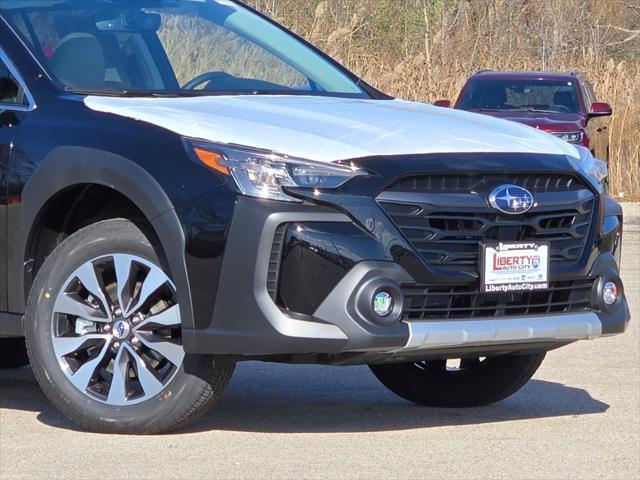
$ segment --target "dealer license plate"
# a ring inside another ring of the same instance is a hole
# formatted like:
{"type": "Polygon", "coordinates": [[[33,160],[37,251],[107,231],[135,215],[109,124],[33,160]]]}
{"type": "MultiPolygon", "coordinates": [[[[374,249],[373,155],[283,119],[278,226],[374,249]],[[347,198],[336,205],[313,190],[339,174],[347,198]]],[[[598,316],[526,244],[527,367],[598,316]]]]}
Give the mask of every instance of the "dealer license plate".
{"type": "Polygon", "coordinates": [[[528,243],[499,243],[486,243],[481,246],[481,281],[483,293],[502,293],[544,290],[549,288],[549,244],[544,242],[528,243]]]}

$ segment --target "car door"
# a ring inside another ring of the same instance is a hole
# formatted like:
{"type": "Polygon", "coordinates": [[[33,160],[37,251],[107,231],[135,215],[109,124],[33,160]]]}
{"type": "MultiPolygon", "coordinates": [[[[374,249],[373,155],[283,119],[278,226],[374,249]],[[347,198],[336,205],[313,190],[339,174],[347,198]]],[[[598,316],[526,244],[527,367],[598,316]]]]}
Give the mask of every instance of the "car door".
{"type": "Polygon", "coordinates": [[[13,147],[12,141],[20,121],[20,114],[30,108],[25,90],[19,80],[17,72],[0,46],[0,312],[7,311],[7,286],[8,282],[7,267],[7,229],[8,181],[9,162],[13,147]]]}

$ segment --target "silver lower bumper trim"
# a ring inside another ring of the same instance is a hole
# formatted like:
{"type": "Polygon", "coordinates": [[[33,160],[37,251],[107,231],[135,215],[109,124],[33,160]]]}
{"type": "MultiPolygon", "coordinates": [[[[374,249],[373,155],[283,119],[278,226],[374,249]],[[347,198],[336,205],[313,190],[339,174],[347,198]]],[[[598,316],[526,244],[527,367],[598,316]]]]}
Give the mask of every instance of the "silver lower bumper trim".
{"type": "Polygon", "coordinates": [[[597,315],[591,312],[576,314],[566,314],[547,316],[536,316],[512,317],[501,319],[478,319],[459,321],[426,321],[406,322],[410,330],[410,336],[407,345],[398,351],[424,350],[454,347],[466,347],[490,345],[503,345],[536,342],[553,341],[574,341],[598,338],[602,335],[602,325],[597,315]]]}

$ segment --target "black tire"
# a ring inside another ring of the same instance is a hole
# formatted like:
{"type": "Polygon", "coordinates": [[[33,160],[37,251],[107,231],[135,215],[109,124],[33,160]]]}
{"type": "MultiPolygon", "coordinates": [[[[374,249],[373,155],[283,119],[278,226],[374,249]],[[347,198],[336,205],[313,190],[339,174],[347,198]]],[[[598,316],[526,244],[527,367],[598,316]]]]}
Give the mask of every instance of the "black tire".
{"type": "Polygon", "coordinates": [[[446,368],[446,361],[420,362],[409,364],[370,365],[370,368],[383,385],[399,396],[411,402],[424,406],[446,408],[463,408],[483,406],[495,403],[512,395],[522,388],[536,372],[545,357],[543,353],[534,355],[489,357],[483,360],[467,360],[461,363],[460,369],[452,371],[446,368]]]}
{"type": "MultiPolygon", "coordinates": [[[[45,394],[60,411],[83,429],[96,432],[136,434],[151,434],[167,432],[182,427],[202,414],[221,396],[233,373],[235,363],[228,361],[214,361],[208,356],[186,355],[180,366],[172,366],[172,375],[160,392],[136,404],[114,405],[97,400],[71,382],[68,366],[63,369],[54,346],[58,334],[54,332],[54,301],[60,293],[67,295],[63,289],[76,270],[97,258],[118,254],[134,255],[147,261],[165,271],[156,251],[142,231],[128,220],[116,219],[90,225],[69,237],[49,256],[36,277],[28,302],[25,322],[28,351],[36,378],[45,394]]],[[[123,385],[131,384],[130,375],[137,376],[138,369],[127,364],[124,370],[123,385]]],[[[108,367],[99,366],[96,374],[95,366],[91,382],[108,367]]],[[[67,321],[67,316],[63,313],[63,321],[67,321]]],[[[111,348],[105,347],[107,353],[111,348]]]]}
{"type": "Polygon", "coordinates": [[[23,367],[29,364],[29,360],[24,338],[0,338],[0,370],[5,369],[15,369],[23,367]]]}

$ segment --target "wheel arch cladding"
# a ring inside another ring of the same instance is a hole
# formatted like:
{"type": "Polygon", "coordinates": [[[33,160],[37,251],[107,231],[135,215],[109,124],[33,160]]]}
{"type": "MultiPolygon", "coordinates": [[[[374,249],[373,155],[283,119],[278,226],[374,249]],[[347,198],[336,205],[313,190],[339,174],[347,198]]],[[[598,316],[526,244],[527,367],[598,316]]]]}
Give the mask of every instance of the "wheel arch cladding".
{"type": "Polygon", "coordinates": [[[50,201],[61,192],[71,187],[84,184],[92,184],[110,188],[127,198],[145,217],[159,241],[178,292],[183,326],[192,327],[193,315],[189,284],[185,261],[185,237],[183,229],[171,201],[162,187],[151,174],[136,163],[124,157],[105,151],[82,147],[58,147],[49,154],[30,178],[23,190],[19,226],[16,236],[17,245],[12,260],[12,270],[19,276],[10,297],[14,299],[13,311],[23,311],[32,281],[25,268],[30,258],[30,248],[40,218],[50,201]]]}

